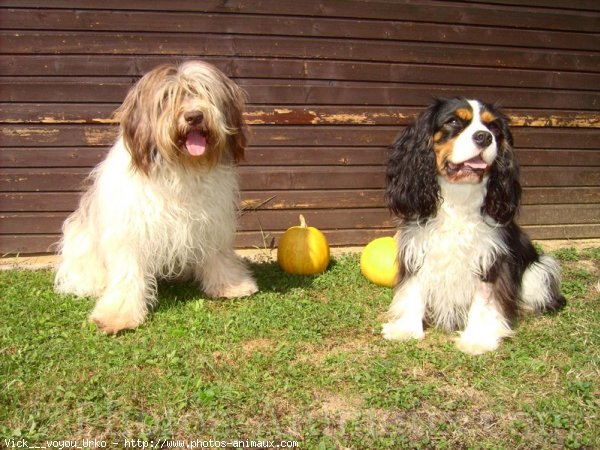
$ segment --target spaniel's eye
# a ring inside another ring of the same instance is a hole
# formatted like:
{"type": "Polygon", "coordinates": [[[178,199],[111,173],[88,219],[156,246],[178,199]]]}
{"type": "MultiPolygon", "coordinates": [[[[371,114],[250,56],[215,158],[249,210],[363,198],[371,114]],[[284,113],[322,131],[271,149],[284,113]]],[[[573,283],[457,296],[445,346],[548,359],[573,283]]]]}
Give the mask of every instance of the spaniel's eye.
{"type": "Polygon", "coordinates": [[[461,126],[461,120],[456,117],[452,117],[448,119],[445,124],[446,125],[453,127],[457,127],[461,126]]]}
{"type": "Polygon", "coordinates": [[[499,123],[495,121],[487,124],[486,125],[490,132],[491,132],[495,135],[497,135],[501,134],[501,127],[499,123]]]}

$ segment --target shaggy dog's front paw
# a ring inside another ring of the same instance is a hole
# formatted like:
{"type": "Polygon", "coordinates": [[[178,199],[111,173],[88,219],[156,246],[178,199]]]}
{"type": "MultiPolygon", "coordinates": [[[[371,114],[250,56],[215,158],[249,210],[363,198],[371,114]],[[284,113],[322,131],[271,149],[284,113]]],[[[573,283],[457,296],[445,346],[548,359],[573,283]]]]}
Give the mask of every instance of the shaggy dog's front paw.
{"type": "Polygon", "coordinates": [[[96,324],[99,330],[107,334],[115,334],[123,330],[136,328],[141,323],[132,318],[124,316],[114,316],[112,315],[94,311],[89,317],[89,321],[96,324]]]}
{"type": "Polygon", "coordinates": [[[221,286],[211,289],[204,288],[205,292],[210,298],[237,298],[249,296],[259,291],[256,281],[252,278],[248,278],[236,284],[232,284],[221,286]]]}
{"type": "Polygon", "coordinates": [[[230,298],[246,297],[258,292],[258,288],[257,284],[254,279],[245,280],[237,285],[231,286],[227,286],[223,291],[221,297],[230,298]]]}

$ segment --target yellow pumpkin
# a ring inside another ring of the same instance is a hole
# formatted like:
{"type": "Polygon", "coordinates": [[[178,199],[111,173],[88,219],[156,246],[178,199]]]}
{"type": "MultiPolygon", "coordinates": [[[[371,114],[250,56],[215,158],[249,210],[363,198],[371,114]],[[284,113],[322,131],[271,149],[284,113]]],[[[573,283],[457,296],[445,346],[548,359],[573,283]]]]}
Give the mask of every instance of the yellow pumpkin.
{"type": "Polygon", "coordinates": [[[395,286],[398,274],[398,262],[397,260],[398,252],[396,240],[392,237],[383,237],[372,240],[363,250],[360,261],[361,272],[367,279],[376,284],[382,286],[391,287],[395,286]]]}
{"type": "Polygon", "coordinates": [[[277,258],[278,263],[282,270],[290,274],[305,275],[314,275],[322,272],[327,268],[330,258],[330,252],[329,245],[326,238],[322,232],[316,228],[307,226],[304,216],[300,215],[300,225],[291,227],[284,233],[280,239],[278,247],[277,258]]]}

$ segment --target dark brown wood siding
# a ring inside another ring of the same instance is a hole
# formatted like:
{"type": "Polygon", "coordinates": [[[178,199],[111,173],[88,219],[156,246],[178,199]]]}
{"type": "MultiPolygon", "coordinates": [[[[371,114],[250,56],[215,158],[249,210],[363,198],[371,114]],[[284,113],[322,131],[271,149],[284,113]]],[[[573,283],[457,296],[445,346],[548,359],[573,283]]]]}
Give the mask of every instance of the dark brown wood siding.
{"type": "Polygon", "coordinates": [[[110,117],[132,84],[145,72],[160,63],[200,58],[219,66],[250,94],[246,117],[252,131],[246,162],[240,167],[244,209],[238,237],[239,247],[268,246],[284,229],[296,223],[299,211],[326,233],[332,245],[360,245],[377,236],[393,234],[393,223],[381,200],[388,144],[436,96],[467,96],[501,104],[512,119],[518,158],[522,166],[524,193],[520,222],[534,239],[600,238],[600,3],[595,0],[469,1],[439,1],[265,0],[260,2],[207,0],[94,0],[76,3],[65,0],[0,0],[0,254],[47,252],[58,239],[63,219],[76,207],[81,184],[91,168],[102,159],[118,132],[110,117]]]}

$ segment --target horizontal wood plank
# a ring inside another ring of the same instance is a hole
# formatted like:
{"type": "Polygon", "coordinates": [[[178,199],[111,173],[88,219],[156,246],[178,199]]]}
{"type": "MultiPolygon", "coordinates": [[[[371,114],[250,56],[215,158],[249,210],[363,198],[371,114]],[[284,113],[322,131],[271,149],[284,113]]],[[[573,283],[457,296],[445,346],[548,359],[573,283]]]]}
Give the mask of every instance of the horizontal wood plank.
{"type": "MultiPolygon", "coordinates": [[[[364,127],[320,126],[311,127],[299,126],[255,126],[251,128],[250,140],[253,146],[272,146],[276,147],[287,146],[345,146],[366,147],[379,146],[389,146],[403,129],[399,127],[372,126],[367,131],[364,127]]],[[[0,147],[28,147],[34,145],[45,147],[111,146],[118,135],[118,127],[114,125],[26,125],[0,124],[0,147]]],[[[548,129],[526,128],[514,128],[513,133],[516,148],[532,148],[585,149],[596,150],[600,148],[600,130],[590,129],[552,128],[548,129]]]]}
{"type": "MultiPolygon", "coordinates": [[[[250,105],[279,105],[283,106],[314,105],[318,106],[359,104],[367,107],[380,106],[391,106],[430,105],[432,97],[453,97],[458,95],[480,99],[492,103],[501,100],[505,108],[574,109],[581,111],[596,111],[600,98],[598,91],[573,91],[561,90],[553,91],[549,101],[548,93],[542,89],[475,86],[467,86],[437,85],[433,86],[366,83],[303,81],[294,80],[286,83],[275,81],[253,80],[238,80],[240,85],[248,92],[250,105]]],[[[35,78],[20,79],[5,77],[0,79],[0,102],[48,102],[52,103],[71,102],[113,103],[118,106],[133,83],[124,80],[106,79],[56,79],[52,80],[35,78]]]]}
{"type": "Polygon", "coordinates": [[[527,226],[561,225],[578,224],[597,224],[600,217],[600,204],[569,204],[567,205],[523,205],[518,216],[517,221],[520,225],[527,226]]]}
{"type": "MultiPolygon", "coordinates": [[[[577,10],[588,11],[600,11],[600,5],[594,0],[579,0],[566,3],[562,0],[528,0],[526,7],[541,7],[548,8],[577,10]]],[[[493,4],[509,6],[524,5],[520,2],[513,0],[486,0],[486,4],[493,4]]],[[[480,3],[480,0],[462,0],[467,3],[480,3]]]]}
{"type": "MultiPolygon", "coordinates": [[[[522,227],[532,240],[547,240],[558,239],[562,240],[571,239],[585,239],[596,238],[600,233],[600,224],[588,224],[584,225],[557,225],[535,226],[526,226],[522,227]]],[[[331,246],[351,246],[364,245],[373,239],[385,236],[393,236],[395,232],[395,228],[377,228],[373,229],[349,230],[325,230],[326,236],[331,246]]],[[[278,244],[282,232],[239,232],[236,241],[236,245],[241,248],[267,249],[278,244]]],[[[0,236],[1,243],[2,236],[0,236]]]]}
{"type": "Polygon", "coordinates": [[[95,166],[103,160],[108,152],[108,147],[27,147],[23,148],[19,147],[0,148],[0,167],[6,168],[31,167],[81,167],[90,168],[95,166]]]}
{"type": "Polygon", "coordinates": [[[566,204],[600,203],[600,186],[592,187],[570,187],[566,188],[554,187],[546,187],[542,188],[536,187],[524,187],[522,195],[522,204],[540,204],[549,205],[566,204]]]}
{"type": "Polygon", "coordinates": [[[549,187],[553,186],[557,187],[562,186],[562,187],[589,186],[591,187],[600,185],[600,172],[597,167],[588,167],[584,168],[578,167],[523,167],[521,170],[521,184],[525,187],[549,187]]]}
{"type": "MultiPolygon", "coordinates": [[[[346,105],[330,106],[295,107],[250,105],[243,115],[249,126],[266,125],[390,125],[405,126],[413,123],[424,108],[393,106],[352,106],[346,105]]],[[[117,122],[112,116],[118,104],[29,103],[20,104],[8,103],[0,103],[0,123],[17,124],[116,124],[117,122]]],[[[597,112],[585,112],[562,110],[543,111],[537,110],[505,110],[513,127],[552,127],[575,128],[600,128],[600,117],[597,112]]]]}
{"type": "MultiPolygon", "coordinates": [[[[390,213],[384,208],[361,208],[359,209],[328,209],[310,210],[303,213],[307,221],[310,225],[323,230],[332,229],[350,229],[354,230],[380,228],[394,228],[394,220],[390,213]]],[[[524,226],[571,225],[597,224],[600,213],[600,204],[584,204],[580,205],[554,205],[550,208],[544,205],[524,205],[518,217],[518,223],[524,226]]],[[[0,218],[0,234],[14,235],[19,234],[59,234],[67,213],[1,213],[0,218]]],[[[259,210],[241,216],[239,224],[239,231],[279,232],[297,223],[298,219],[298,212],[291,210],[259,210]]]]}
{"type": "MultiPolygon", "coordinates": [[[[355,229],[385,227],[391,228],[393,225],[389,212],[381,208],[374,208],[370,209],[340,210],[312,210],[304,214],[311,225],[321,229],[334,228],[338,227],[355,229]]],[[[67,213],[1,213],[0,218],[0,234],[55,234],[60,233],[63,221],[67,218],[67,213]]],[[[283,210],[273,210],[271,211],[260,211],[242,215],[239,227],[240,231],[277,231],[284,230],[298,221],[298,215],[295,211],[283,210]]]]}
{"type": "Polygon", "coordinates": [[[55,253],[58,249],[58,243],[61,237],[59,234],[47,235],[0,235],[0,249],[2,249],[2,256],[7,257],[21,255],[48,253],[55,253]]]}
{"type": "Polygon", "coordinates": [[[150,30],[163,33],[196,33],[199,29],[204,33],[220,34],[225,27],[229,34],[315,37],[346,38],[350,28],[354,39],[375,39],[389,41],[430,41],[444,43],[451,43],[496,45],[500,42],[508,46],[539,48],[583,49],[596,50],[600,47],[600,36],[580,33],[549,31],[542,33],[536,30],[519,29],[495,28],[465,25],[458,27],[454,25],[392,20],[363,20],[324,18],[320,19],[318,28],[314,26],[314,17],[286,17],[236,14],[179,12],[127,11],[118,12],[106,10],[87,11],[79,9],[57,10],[22,9],[11,8],[1,11],[0,29],[31,30],[49,29],[65,31],[77,31],[146,32],[150,30]]]}
{"type": "Polygon", "coordinates": [[[600,226],[597,222],[592,224],[582,225],[561,225],[555,226],[551,225],[543,226],[535,226],[523,227],[525,232],[533,239],[544,240],[557,240],[580,239],[592,239],[600,236],[600,226]]]}
{"type": "MultiPolygon", "coordinates": [[[[199,2],[192,0],[163,1],[130,0],[126,2],[119,0],[95,0],[79,6],[79,9],[97,9],[145,11],[175,11],[217,13],[236,13],[274,15],[346,18],[363,19],[408,20],[420,22],[429,22],[433,19],[439,23],[455,24],[467,23],[488,26],[507,26],[511,28],[580,31],[597,31],[598,13],[587,11],[583,13],[575,10],[565,9],[564,4],[551,10],[546,7],[538,8],[520,4],[504,5],[471,4],[467,9],[462,2],[433,2],[426,6],[408,2],[371,1],[366,9],[364,2],[349,0],[327,0],[316,3],[307,2],[300,4],[292,0],[264,0],[257,4],[237,0],[224,3],[219,0],[212,0],[199,2]]],[[[3,0],[1,6],[10,8],[39,7],[39,0],[3,0]]],[[[73,4],[66,0],[46,0],[43,5],[47,8],[71,9],[73,4]]],[[[597,11],[597,6],[589,9],[597,11]]]]}
{"type": "MultiPolygon", "coordinates": [[[[580,90],[594,90],[599,83],[600,73],[549,70],[482,67],[454,66],[412,63],[340,61],[325,61],[289,58],[283,59],[270,58],[212,57],[203,55],[201,59],[215,65],[236,80],[247,78],[305,80],[333,80],[375,82],[486,86],[580,90]]],[[[158,65],[168,63],[180,63],[184,60],[198,58],[194,57],[103,55],[62,55],[57,59],[56,55],[0,54],[0,76],[20,76],[87,77],[140,77],[158,65]]]]}
{"type": "MultiPolygon", "coordinates": [[[[57,244],[60,239],[60,234],[24,235],[6,235],[0,234],[0,248],[5,249],[4,256],[22,254],[51,253],[57,251],[57,244]]],[[[544,240],[553,239],[586,239],[595,238],[600,235],[600,225],[596,224],[586,225],[568,225],[526,226],[522,228],[532,239],[544,240]]],[[[331,246],[338,246],[342,247],[362,245],[377,237],[394,236],[395,228],[374,229],[348,230],[325,230],[327,238],[331,246]]],[[[278,244],[282,232],[239,232],[236,237],[235,245],[239,248],[267,249],[278,244]]]]}
{"type": "MultiPolygon", "coordinates": [[[[329,167],[309,167],[302,166],[295,168],[274,168],[248,167],[240,168],[240,181],[243,190],[267,190],[278,189],[282,190],[311,189],[337,189],[354,188],[358,186],[362,189],[374,189],[383,187],[384,174],[382,167],[364,166],[335,168],[329,167]]],[[[90,170],[76,168],[54,169],[39,168],[41,169],[0,169],[0,192],[80,191],[90,170]]]]}
{"type": "MultiPolygon", "coordinates": [[[[326,166],[270,167],[258,166],[254,167],[240,167],[240,182],[243,190],[304,190],[327,189],[383,189],[385,182],[385,166],[350,166],[346,167],[326,166]]],[[[78,168],[50,169],[46,168],[32,169],[0,169],[0,192],[80,191],[90,170],[78,168]]],[[[596,167],[583,168],[579,167],[523,167],[521,171],[521,184],[526,187],[600,187],[600,170],[596,167]]]]}
{"type": "Polygon", "coordinates": [[[516,69],[535,69],[542,66],[549,70],[566,70],[586,72],[596,72],[600,61],[600,55],[590,50],[558,50],[530,49],[526,52],[508,47],[495,47],[471,45],[418,42],[388,42],[376,40],[367,41],[350,39],[278,37],[261,36],[197,34],[88,32],[22,31],[17,32],[0,30],[1,53],[24,54],[34,53],[43,54],[127,54],[131,55],[216,56],[266,58],[303,58],[311,60],[333,60],[431,64],[441,64],[471,66],[506,67],[516,69]]]}
{"type": "Polygon", "coordinates": [[[0,193],[0,212],[71,212],[77,208],[81,194],[80,192],[18,192],[16,193],[0,193]]]}
{"type": "Polygon", "coordinates": [[[553,149],[545,149],[525,148],[516,150],[515,152],[518,163],[522,166],[569,166],[573,167],[578,166],[588,167],[593,166],[600,166],[600,151],[594,150],[575,150],[553,149]]]}
{"type": "MultiPolygon", "coordinates": [[[[243,215],[259,210],[284,210],[336,209],[384,207],[384,189],[351,189],[343,190],[339,190],[267,191],[243,191],[241,195],[242,199],[240,207],[243,215]]],[[[0,193],[0,212],[69,212],[74,210],[78,205],[81,193],[75,192],[32,192],[0,193]]],[[[590,204],[600,203],[600,187],[582,187],[560,188],[550,187],[548,188],[525,188],[522,197],[522,205],[590,204]]]]}
{"type": "MultiPolygon", "coordinates": [[[[332,166],[383,165],[387,163],[390,153],[386,146],[372,147],[267,147],[249,146],[247,150],[242,166],[332,166]]],[[[7,168],[48,167],[79,167],[90,168],[101,162],[106,155],[109,147],[9,147],[0,149],[0,167],[7,168]]],[[[577,167],[600,166],[600,151],[594,150],[538,149],[524,148],[515,151],[518,163],[522,166],[566,166],[577,167]]]]}

